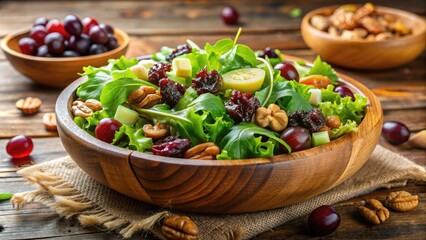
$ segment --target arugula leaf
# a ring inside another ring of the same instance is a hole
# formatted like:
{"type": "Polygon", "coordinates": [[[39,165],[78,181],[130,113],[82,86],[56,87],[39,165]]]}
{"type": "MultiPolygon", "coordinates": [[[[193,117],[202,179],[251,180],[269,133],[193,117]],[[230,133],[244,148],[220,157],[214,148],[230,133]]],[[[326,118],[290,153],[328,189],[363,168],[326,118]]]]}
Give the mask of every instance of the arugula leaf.
{"type": "Polygon", "coordinates": [[[14,194],[12,193],[0,193],[0,201],[8,200],[11,199],[14,194]]]}
{"type": "Polygon", "coordinates": [[[109,116],[113,116],[118,106],[125,102],[128,96],[132,91],[137,89],[141,86],[150,86],[156,88],[158,87],[146,81],[136,79],[126,78],[122,78],[117,80],[111,81],[105,84],[102,91],[100,98],[103,108],[108,114],[109,116]]]}
{"type": "Polygon", "coordinates": [[[111,72],[111,74],[114,80],[119,80],[117,79],[125,78],[138,79],[138,78],[135,73],[128,68],[129,69],[121,70],[115,70],[111,72]]]}
{"type": "Polygon", "coordinates": [[[232,120],[223,117],[226,113],[225,108],[220,98],[209,93],[201,95],[187,105],[187,107],[179,111],[174,111],[162,108],[155,107],[150,109],[145,109],[135,108],[142,116],[171,126],[176,130],[178,135],[184,138],[190,139],[193,145],[214,140],[220,135],[227,131],[232,125],[232,120]]]}
{"type": "Polygon", "coordinates": [[[327,63],[322,61],[320,57],[321,56],[317,56],[316,61],[315,59],[314,64],[307,74],[302,77],[318,74],[321,75],[326,76],[331,80],[333,85],[336,85],[338,81],[338,77],[334,69],[327,63]]]}
{"type": "Polygon", "coordinates": [[[196,90],[191,87],[190,87],[188,88],[187,88],[183,96],[182,96],[174,107],[175,110],[178,111],[187,108],[189,104],[195,100],[198,96],[196,90]]]}
{"type": "Polygon", "coordinates": [[[230,132],[226,135],[219,144],[220,149],[222,149],[222,154],[217,155],[217,159],[239,159],[263,157],[269,157],[274,155],[274,151],[279,144],[283,145],[290,151],[291,151],[290,147],[281,139],[279,137],[277,133],[268,130],[251,123],[242,123],[232,127],[230,132]]]}
{"type": "Polygon", "coordinates": [[[319,108],[326,117],[333,115],[337,115],[344,125],[350,120],[354,121],[358,124],[360,124],[364,115],[364,111],[367,104],[368,99],[358,94],[355,94],[355,102],[348,96],[340,99],[340,101],[330,102],[325,102],[319,103],[319,108]]]}
{"type": "MultiPolygon", "coordinates": [[[[269,99],[265,105],[266,107],[270,104],[275,103],[279,105],[281,109],[283,109],[289,114],[299,110],[303,110],[306,111],[312,109],[312,107],[307,100],[294,89],[290,81],[276,81],[273,86],[272,93],[269,99]]],[[[265,88],[255,93],[255,97],[261,102],[266,98],[269,88],[265,88]]]]}
{"type": "Polygon", "coordinates": [[[133,127],[128,125],[122,125],[119,130],[115,134],[112,144],[127,147],[132,150],[136,150],[142,152],[143,152],[152,148],[153,143],[152,139],[144,136],[142,128],[133,127]]]}
{"type": "Polygon", "coordinates": [[[109,70],[102,68],[95,68],[91,66],[87,66],[89,67],[84,67],[83,69],[85,73],[84,74],[89,78],[79,86],[76,92],[76,93],[78,97],[86,100],[89,99],[95,99],[99,100],[102,90],[105,84],[113,79],[111,75],[109,70]]]}

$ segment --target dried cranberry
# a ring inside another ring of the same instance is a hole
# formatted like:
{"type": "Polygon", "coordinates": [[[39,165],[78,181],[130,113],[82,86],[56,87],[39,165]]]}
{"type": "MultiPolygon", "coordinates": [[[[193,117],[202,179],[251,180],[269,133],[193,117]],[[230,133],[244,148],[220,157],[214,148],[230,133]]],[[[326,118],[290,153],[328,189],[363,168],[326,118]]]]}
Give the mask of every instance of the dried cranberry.
{"type": "Polygon", "coordinates": [[[171,69],[171,65],[168,63],[164,63],[160,62],[155,64],[149,69],[149,81],[157,85],[158,85],[160,80],[167,77],[166,72],[170,71],[171,69]]]}
{"type": "Polygon", "coordinates": [[[273,49],[269,47],[265,48],[259,55],[259,57],[264,58],[266,57],[264,56],[268,56],[268,58],[279,58],[279,56],[275,53],[276,49],[273,49]]]}
{"type": "Polygon", "coordinates": [[[169,78],[164,78],[160,80],[159,84],[160,88],[160,92],[166,104],[167,104],[173,108],[180,99],[182,97],[186,90],[184,86],[180,84],[168,79],[169,78]]]}
{"type": "Polygon", "coordinates": [[[192,80],[192,88],[193,88],[197,91],[198,95],[200,95],[206,93],[211,93],[217,95],[223,83],[223,79],[222,78],[216,70],[212,70],[209,74],[206,68],[205,68],[200,71],[200,72],[196,74],[196,78],[192,80]]]}
{"type": "Polygon", "coordinates": [[[169,136],[164,139],[157,144],[152,146],[151,151],[156,155],[172,157],[181,157],[185,152],[185,151],[189,149],[191,144],[189,139],[182,139],[176,136],[169,136]]]}
{"type": "Polygon", "coordinates": [[[176,49],[172,51],[172,53],[166,56],[166,60],[169,62],[170,62],[176,57],[184,54],[191,53],[192,51],[192,47],[188,44],[180,44],[182,45],[178,45],[176,49]]]}
{"type": "Polygon", "coordinates": [[[294,127],[298,127],[298,126],[306,128],[312,133],[314,132],[318,132],[321,127],[325,126],[325,118],[321,111],[316,108],[314,108],[308,111],[297,111],[293,113],[289,116],[289,126],[294,127]]]}
{"type": "Polygon", "coordinates": [[[254,114],[257,108],[259,108],[260,104],[259,100],[251,95],[250,93],[243,93],[237,90],[233,90],[231,98],[225,105],[226,111],[236,123],[245,122],[251,122],[252,117],[254,114]]]}

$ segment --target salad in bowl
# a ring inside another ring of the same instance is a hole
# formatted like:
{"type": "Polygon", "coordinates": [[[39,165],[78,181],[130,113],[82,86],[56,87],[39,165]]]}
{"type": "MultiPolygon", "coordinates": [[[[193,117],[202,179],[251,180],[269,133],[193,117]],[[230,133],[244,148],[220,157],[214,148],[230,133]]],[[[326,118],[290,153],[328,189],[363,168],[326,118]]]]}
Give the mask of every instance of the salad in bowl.
{"type": "Polygon", "coordinates": [[[74,122],[82,129],[102,141],[125,148],[156,155],[181,158],[229,160],[266,157],[298,151],[325,144],[349,132],[356,132],[363,118],[368,99],[361,94],[353,93],[349,86],[344,86],[338,81],[338,77],[332,67],[318,57],[311,66],[302,61],[290,62],[277,50],[254,51],[245,45],[237,43],[238,33],[236,39],[222,39],[212,45],[208,43],[202,49],[190,40],[176,48],[163,47],[160,52],[155,53],[150,57],[139,61],[135,58],[129,59],[123,57],[110,61],[107,66],[97,68],[90,66],[84,68],[84,74],[88,78],[77,89],[76,94],[78,98],[73,103],[74,122]]]}

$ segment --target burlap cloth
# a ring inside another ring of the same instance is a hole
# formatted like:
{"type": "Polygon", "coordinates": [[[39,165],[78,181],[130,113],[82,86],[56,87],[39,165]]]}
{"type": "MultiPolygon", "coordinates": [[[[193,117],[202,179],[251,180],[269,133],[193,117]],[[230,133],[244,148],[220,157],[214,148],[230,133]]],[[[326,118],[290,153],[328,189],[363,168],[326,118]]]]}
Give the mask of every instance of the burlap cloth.
{"type": "MultiPolygon", "coordinates": [[[[18,173],[31,183],[37,186],[37,190],[15,194],[11,201],[16,209],[20,209],[28,203],[37,202],[49,206],[62,216],[68,217],[76,216],[83,226],[97,226],[106,231],[115,230],[125,238],[129,237],[136,233],[141,234],[141,231],[149,231],[160,238],[164,238],[159,230],[159,220],[171,212],[134,200],[112,190],[98,183],[81,170],[69,157],[65,157],[19,170],[18,173]]],[[[405,185],[407,179],[426,180],[426,173],[424,168],[399,155],[392,152],[378,145],[367,163],[350,179],[335,188],[305,202],[273,210],[245,214],[227,215],[208,215],[184,213],[192,218],[200,230],[200,239],[247,239],[293,219],[306,215],[318,206],[326,204],[333,204],[360,195],[368,193],[379,188],[388,188],[405,185]]]]}

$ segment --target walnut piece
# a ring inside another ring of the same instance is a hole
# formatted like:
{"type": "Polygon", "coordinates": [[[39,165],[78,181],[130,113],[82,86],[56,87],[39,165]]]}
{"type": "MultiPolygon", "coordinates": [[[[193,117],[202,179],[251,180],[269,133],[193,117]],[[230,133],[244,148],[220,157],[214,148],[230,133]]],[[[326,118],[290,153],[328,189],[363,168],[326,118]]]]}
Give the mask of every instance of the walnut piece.
{"type": "Polygon", "coordinates": [[[16,108],[20,110],[25,115],[32,115],[38,112],[39,109],[42,103],[42,101],[38,98],[30,97],[26,97],[28,98],[20,99],[18,100],[15,105],[16,105],[16,108]]]}
{"type": "Polygon", "coordinates": [[[345,11],[335,11],[335,13],[331,16],[331,20],[334,26],[335,26],[340,29],[347,30],[351,30],[358,26],[355,20],[354,14],[353,12],[345,11]]]}
{"type": "Polygon", "coordinates": [[[368,34],[368,33],[365,29],[361,28],[356,28],[353,30],[344,30],[341,35],[342,38],[344,39],[353,40],[357,40],[365,38],[368,34]]]}
{"type": "Polygon", "coordinates": [[[80,101],[75,101],[73,102],[72,111],[75,117],[80,117],[85,118],[89,117],[93,115],[93,110],[86,106],[84,102],[80,101]]]}
{"type": "Polygon", "coordinates": [[[361,24],[368,32],[376,35],[381,33],[385,31],[385,29],[375,18],[371,17],[365,17],[361,20],[361,24]]]}
{"type": "Polygon", "coordinates": [[[57,131],[57,126],[56,117],[55,113],[45,113],[43,116],[43,123],[47,131],[57,131]]]}
{"type": "Polygon", "coordinates": [[[374,224],[379,224],[386,221],[389,218],[390,214],[389,210],[383,206],[381,202],[375,199],[370,199],[366,201],[365,205],[357,207],[360,213],[365,219],[374,224]]]}
{"type": "Polygon", "coordinates": [[[384,40],[388,40],[393,39],[394,35],[392,33],[388,32],[385,32],[381,33],[375,36],[375,40],[379,40],[377,41],[384,40]]]}
{"type": "Polygon", "coordinates": [[[159,122],[158,122],[153,126],[150,124],[145,124],[143,127],[143,131],[145,136],[151,138],[155,140],[163,138],[169,135],[170,134],[169,127],[166,125],[162,124],[159,122]]]}
{"type": "Polygon", "coordinates": [[[150,108],[159,103],[159,101],[160,103],[162,98],[160,92],[155,90],[155,88],[146,86],[141,86],[139,89],[132,91],[128,97],[127,102],[130,104],[140,108],[150,108]]]}
{"type": "Polygon", "coordinates": [[[356,22],[359,24],[363,18],[367,16],[371,16],[375,11],[375,6],[371,3],[366,3],[365,5],[357,9],[354,16],[356,22]]]}
{"type": "Polygon", "coordinates": [[[196,224],[188,217],[186,216],[173,215],[166,217],[163,221],[162,229],[162,233],[166,236],[167,239],[176,240],[193,240],[198,239],[199,231],[199,230],[196,224]]]}
{"type": "Polygon", "coordinates": [[[184,158],[193,159],[208,160],[212,160],[216,159],[216,155],[220,153],[220,150],[218,146],[217,146],[212,142],[206,142],[208,143],[203,143],[195,146],[187,150],[184,154],[184,158]]]}
{"type": "Polygon", "coordinates": [[[85,101],[85,105],[89,108],[94,112],[99,111],[103,109],[102,103],[95,99],[89,99],[85,101]]]}
{"type": "Polygon", "coordinates": [[[278,105],[274,104],[270,104],[267,108],[263,107],[258,108],[256,111],[254,121],[257,125],[265,128],[268,127],[272,130],[276,132],[280,132],[280,131],[284,130],[288,123],[288,117],[285,111],[281,109],[278,105]]]}
{"type": "Polygon", "coordinates": [[[386,201],[386,205],[393,209],[393,210],[403,212],[411,210],[417,207],[419,201],[418,199],[418,195],[414,195],[414,196],[409,193],[405,191],[398,191],[396,192],[392,192],[387,196],[386,201]]]}

